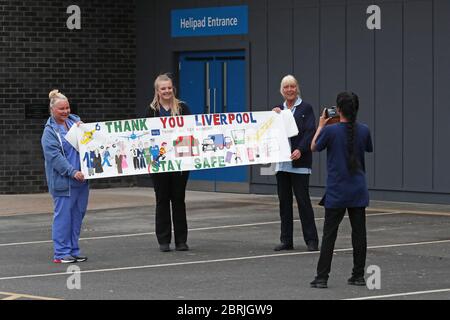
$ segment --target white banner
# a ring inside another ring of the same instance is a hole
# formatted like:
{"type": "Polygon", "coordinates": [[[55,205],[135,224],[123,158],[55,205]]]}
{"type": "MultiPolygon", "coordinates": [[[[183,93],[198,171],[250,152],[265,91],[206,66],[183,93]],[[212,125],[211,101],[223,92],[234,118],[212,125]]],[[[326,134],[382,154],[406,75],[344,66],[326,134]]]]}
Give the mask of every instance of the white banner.
{"type": "Polygon", "coordinates": [[[78,128],[75,124],[65,137],[80,153],[81,169],[87,179],[191,170],[198,170],[289,161],[291,153],[288,137],[299,134],[291,111],[278,114],[272,111],[262,112],[250,112],[219,114],[208,114],[184,116],[123,120],[81,124],[78,128]]]}

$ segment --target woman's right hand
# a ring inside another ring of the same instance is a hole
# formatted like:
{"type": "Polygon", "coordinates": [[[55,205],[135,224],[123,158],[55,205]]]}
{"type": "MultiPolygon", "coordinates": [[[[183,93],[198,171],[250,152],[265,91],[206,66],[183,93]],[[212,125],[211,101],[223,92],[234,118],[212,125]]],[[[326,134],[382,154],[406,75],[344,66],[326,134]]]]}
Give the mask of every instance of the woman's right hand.
{"type": "Polygon", "coordinates": [[[321,128],[325,127],[328,122],[331,118],[327,117],[326,108],[324,108],[321,116],[319,120],[319,125],[317,126],[321,128]]]}
{"type": "Polygon", "coordinates": [[[81,171],[77,171],[74,176],[74,180],[75,179],[78,181],[83,182],[85,179],[83,173],[81,171]]]}
{"type": "Polygon", "coordinates": [[[277,113],[280,113],[281,111],[282,110],[278,107],[276,107],[271,110],[277,113]]]}

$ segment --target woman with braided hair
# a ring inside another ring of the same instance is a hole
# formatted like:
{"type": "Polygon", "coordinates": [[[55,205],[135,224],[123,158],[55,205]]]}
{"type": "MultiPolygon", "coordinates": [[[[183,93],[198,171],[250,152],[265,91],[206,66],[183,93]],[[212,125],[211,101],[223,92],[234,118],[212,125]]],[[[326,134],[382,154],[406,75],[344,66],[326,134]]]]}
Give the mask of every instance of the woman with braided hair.
{"type": "Polygon", "coordinates": [[[325,109],[319,121],[319,125],[311,145],[311,151],[321,151],[327,148],[327,182],[325,195],[321,202],[325,208],[325,218],[322,243],[317,270],[317,275],[310,285],[316,288],[327,288],[327,283],[331,267],[332,258],[339,225],[347,210],[352,229],[353,263],[353,273],[347,284],[354,285],[365,285],[364,277],[367,247],[366,234],[365,209],[369,204],[369,195],[366,183],[364,153],[373,151],[370,132],[367,126],[356,121],[359,104],[358,96],[351,92],[342,92],[337,95],[337,109],[341,122],[327,126],[328,120],[325,109]]]}

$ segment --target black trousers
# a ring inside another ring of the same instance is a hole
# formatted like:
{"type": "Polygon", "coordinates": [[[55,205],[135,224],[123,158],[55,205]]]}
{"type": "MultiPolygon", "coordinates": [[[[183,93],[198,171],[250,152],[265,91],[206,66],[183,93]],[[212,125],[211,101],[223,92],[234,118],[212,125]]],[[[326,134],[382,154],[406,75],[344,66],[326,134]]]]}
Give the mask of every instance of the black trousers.
{"type": "Polygon", "coordinates": [[[346,210],[348,210],[352,231],[351,238],[352,238],[353,256],[353,267],[352,276],[364,276],[367,247],[366,231],[365,208],[363,207],[361,208],[325,208],[325,218],[322,243],[320,252],[320,256],[317,268],[317,278],[328,279],[331,268],[333,253],[339,225],[344,217],[346,210]]]}
{"type": "Polygon", "coordinates": [[[280,213],[281,225],[281,229],[280,242],[287,244],[293,244],[293,192],[297,202],[302,227],[303,235],[305,242],[314,241],[318,243],[318,236],[315,222],[313,209],[311,203],[309,192],[309,179],[310,175],[306,174],[297,174],[280,171],[276,174],[280,213]]]}
{"type": "Polygon", "coordinates": [[[188,231],[186,215],[185,194],[189,173],[188,171],[182,172],[164,173],[152,174],[156,199],[156,205],[155,228],[157,239],[159,244],[168,244],[171,242],[172,230],[172,221],[173,219],[173,224],[175,243],[177,244],[186,243],[187,239],[188,231]]]}

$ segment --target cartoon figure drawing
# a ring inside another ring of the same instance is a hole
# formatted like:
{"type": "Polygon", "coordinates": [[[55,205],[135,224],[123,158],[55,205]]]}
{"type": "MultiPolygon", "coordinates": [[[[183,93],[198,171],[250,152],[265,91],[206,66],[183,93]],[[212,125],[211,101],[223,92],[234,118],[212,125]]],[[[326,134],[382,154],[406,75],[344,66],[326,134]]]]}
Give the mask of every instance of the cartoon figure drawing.
{"type": "Polygon", "coordinates": [[[115,156],[115,160],[117,171],[120,174],[124,173],[123,172],[122,163],[123,165],[123,159],[124,155],[120,154],[116,154],[115,156]]]}
{"type": "MultiPolygon", "coordinates": [[[[126,146],[124,142],[123,141],[119,141],[118,143],[117,141],[118,151],[119,157],[117,158],[121,159],[121,164],[120,164],[122,172],[118,172],[120,173],[124,172],[122,171],[127,168],[128,168],[128,164],[126,158],[127,158],[126,153],[126,146]]],[[[119,165],[117,162],[118,167],[119,169],[119,165]]]]}
{"type": "Polygon", "coordinates": [[[152,164],[155,165],[159,166],[159,159],[160,149],[158,145],[155,145],[150,147],[150,152],[152,159],[152,164]]]}
{"type": "Polygon", "coordinates": [[[167,151],[166,150],[167,143],[165,142],[164,141],[161,145],[159,152],[159,158],[160,160],[164,160],[165,159],[165,155],[167,151]]]}
{"type": "Polygon", "coordinates": [[[93,152],[95,152],[95,155],[93,159],[93,164],[95,169],[95,173],[103,173],[102,160],[100,153],[98,149],[97,149],[93,152]]]}
{"type": "Polygon", "coordinates": [[[231,163],[232,158],[234,153],[230,151],[227,151],[226,157],[225,160],[226,163],[231,163]]]}
{"type": "Polygon", "coordinates": [[[144,149],[142,145],[142,143],[139,143],[138,153],[139,169],[144,169],[146,168],[145,155],[144,149]]]}
{"type": "Polygon", "coordinates": [[[150,164],[152,159],[152,157],[150,151],[149,143],[146,142],[144,145],[144,146],[143,150],[142,150],[145,161],[146,164],[150,164]]]}
{"type": "Polygon", "coordinates": [[[236,152],[234,153],[235,157],[235,161],[236,165],[238,163],[242,163],[242,161],[241,154],[238,148],[236,148],[236,152]]]}
{"type": "Polygon", "coordinates": [[[255,161],[254,154],[254,149],[249,147],[247,149],[248,158],[250,162],[254,162],[255,161]]]}
{"type": "Polygon", "coordinates": [[[126,158],[127,160],[127,155],[125,154],[121,154],[122,158],[122,169],[124,169],[128,168],[128,164],[126,158]]]}
{"type": "Polygon", "coordinates": [[[106,147],[105,151],[103,153],[103,160],[102,167],[106,166],[105,165],[105,162],[109,167],[113,167],[112,166],[110,163],[109,159],[111,156],[110,152],[109,151],[109,147],[106,147]]]}
{"type": "Polygon", "coordinates": [[[134,144],[133,143],[131,151],[133,156],[133,165],[135,170],[138,170],[139,168],[139,158],[138,160],[139,153],[138,155],[138,150],[134,144]]]}
{"type": "Polygon", "coordinates": [[[84,155],[83,162],[86,162],[86,166],[88,170],[88,174],[89,176],[93,176],[94,175],[94,171],[93,156],[95,156],[95,152],[94,154],[93,152],[88,150],[89,151],[86,151],[84,155]]]}

